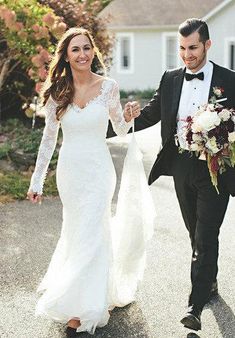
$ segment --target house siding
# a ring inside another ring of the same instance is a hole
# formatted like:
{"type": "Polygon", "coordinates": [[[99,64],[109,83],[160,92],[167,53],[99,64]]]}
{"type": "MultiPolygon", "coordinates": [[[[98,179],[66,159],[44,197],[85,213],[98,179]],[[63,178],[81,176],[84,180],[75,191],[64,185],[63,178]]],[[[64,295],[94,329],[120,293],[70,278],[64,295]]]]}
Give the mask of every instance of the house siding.
{"type": "Polygon", "coordinates": [[[212,44],[211,48],[209,52],[209,58],[213,61],[223,66],[228,67],[227,61],[227,57],[225,52],[226,50],[226,38],[235,38],[235,3],[233,2],[218,13],[212,18],[207,20],[210,32],[211,40],[212,40],[212,44]]]}
{"type": "MultiPolygon", "coordinates": [[[[122,74],[117,71],[117,63],[115,51],[114,52],[113,66],[111,68],[109,75],[118,81],[120,89],[129,90],[133,90],[137,89],[141,90],[158,87],[159,82],[164,71],[165,72],[163,58],[165,58],[164,51],[164,34],[168,31],[160,30],[127,30],[125,33],[132,32],[134,37],[134,62],[133,73],[129,74],[122,74]]],[[[227,46],[226,39],[231,38],[235,38],[235,2],[233,1],[222,9],[216,14],[207,20],[212,41],[212,45],[208,54],[208,58],[217,63],[228,68],[228,59],[226,53],[226,48],[227,46]]],[[[174,32],[172,29],[170,32],[174,32]]]]}
{"type": "Polygon", "coordinates": [[[133,73],[128,73],[124,74],[117,71],[117,56],[115,52],[114,53],[113,65],[110,71],[109,75],[117,80],[121,89],[129,90],[138,89],[143,89],[156,88],[157,84],[157,81],[160,77],[162,73],[162,49],[161,32],[134,32],[134,54],[133,63],[134,61],[133,69],[134,69],[133,73]]]}

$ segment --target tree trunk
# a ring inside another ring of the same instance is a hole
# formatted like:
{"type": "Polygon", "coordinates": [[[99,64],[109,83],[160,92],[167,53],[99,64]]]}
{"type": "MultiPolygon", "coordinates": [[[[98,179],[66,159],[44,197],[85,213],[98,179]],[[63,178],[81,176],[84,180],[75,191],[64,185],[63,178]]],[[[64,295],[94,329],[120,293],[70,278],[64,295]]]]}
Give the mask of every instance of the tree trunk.
{"type": "Polygon", "coordinates": [[[11,59],[9,58],[3,62],[3,64],[1,68],[0,77],[0,124],[2,120],[2,108],[1,101],[2,93],[4,85],[5,82],[9,74],[10,65],[11,59]]]}
{"type": "Polygon", "coordinates": [[[4,83],[8,75],[9,75],[9,71],[11,59],[7,59],[7,60],[3,62],[3,65],[1,69],[0,78],[0,94],[1,96],[1,92],[3,88],[4,83]]]}

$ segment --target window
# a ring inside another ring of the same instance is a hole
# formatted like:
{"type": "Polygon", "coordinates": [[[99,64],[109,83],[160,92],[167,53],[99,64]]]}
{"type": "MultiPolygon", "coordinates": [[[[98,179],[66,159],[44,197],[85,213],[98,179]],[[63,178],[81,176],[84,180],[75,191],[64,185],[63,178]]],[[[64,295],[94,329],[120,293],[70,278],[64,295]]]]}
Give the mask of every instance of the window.
{"type": "Polygon", "coordinates": [[[177,33],[173,32],[174,33],[163,33],[163,70],[167,69],[171,69],[176,68],[180,66],[180,62],[178,54],[178,46],[177,33]]]}
{"type": "Polygon", "coordinates": [[[125,38],[121,39],[121,67],[124,69],[128,69],[130,66],[130,40],[128,38],[125,38]]]}
{"type": "Polygon", "coordinates": [[[117,35],[117,64],[118,72],[121,73],[132,73],[133,71],[133,34],[129,33],[120,33],[118,34],[117,35]]]}
{"type": "Polygon", "coordinates": [[[177,64],[176,55],[176,38],[174,37],[168,37],[166,41],[166,68],[170,69],[175,68],[176,68],[177,64]]]}
{"type": "Polygon", "coordinates": [[[235,37],[233,38],[227,38],[226,40],[225,57],[225,66],[233,70],[235,70],[235,37]]]}

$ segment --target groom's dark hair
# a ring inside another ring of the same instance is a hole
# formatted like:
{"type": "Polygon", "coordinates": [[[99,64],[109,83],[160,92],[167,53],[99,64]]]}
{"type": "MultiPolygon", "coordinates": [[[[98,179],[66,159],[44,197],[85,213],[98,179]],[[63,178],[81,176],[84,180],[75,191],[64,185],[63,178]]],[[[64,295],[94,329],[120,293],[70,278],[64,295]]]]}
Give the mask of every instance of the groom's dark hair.
{"type": "Polygon", "coordinates": [[[197,31],[198,32],[200,37],[200,41],[204,43],[211,38],[209,36],[209,31],[208,26],[206,22],[200,19],[194,18],[190,18],[183,22],[179,27],[179,32],[182,36],[186,37],[193,33],[197,31]]]}

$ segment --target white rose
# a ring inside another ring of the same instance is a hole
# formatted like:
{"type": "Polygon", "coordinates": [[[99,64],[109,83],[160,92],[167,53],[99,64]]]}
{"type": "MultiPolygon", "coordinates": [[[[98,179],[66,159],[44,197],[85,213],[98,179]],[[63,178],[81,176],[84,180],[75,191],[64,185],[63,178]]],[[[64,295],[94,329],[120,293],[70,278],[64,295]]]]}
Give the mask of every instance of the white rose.
{"type": "Polygon", "coordinates": [[[207,105],[207,109],[206,110],[207,112],[211,112],[214,111],[214,104],[211,103],[207,105]]]}
{"type": "Polygon", "coordinates": [[[195,123],[194,121],[191,127],[193,133],[197,133],[202,131],[203,129],[201,125],[197,123],[199,122],[195,121],[195,123]]]}
{"type": "Polygon", "coordinates": [[[212,111],[206,111],[198,117],[197,122],[204,130],[209,131],[214,128],[214,127],[219,125],[221,121],[217,113],[218,112],[212,111]]]}
{"type": "Polygon", "coordinates": [[[235,125],[235,116],[234,114],[231,118],[235,125]]]}
{"type": "Polygon", "coordinates": [[[221,150],[217,147],[216,139],[217,138],[213,137],[209,139],[208,140],[205,145],[207,149],[208,149],[214,154],[218,152],[219,151],[221,150]]]}
{"type": "Polygon", "coordinates": [[[198,151],[198,152],[203,150],[203,146],[199,144],[195,143],[193,143],[189,146],[189,150],[194,151],[198,151]]]}
{"type": "Polygon", "coordinates": [[[226,121],[230,118],[231,114],[231,112],[227,109],[223,109],[222,111],[218,113],[219,116],[221,120],[226,121]]]}
{"type": "Polygon", "coordinates": [[[235,131],[230,133],[229,134],[228,138],[229,142],[233,143],[234,141],[235,143],[235,131]]]}
{"type": "Polygon", "coordinates": [[[192,136],[192,140],[197,143],[202,141],[202,136],[199,134],[193,134],[192,136]]]}
{"type": "Polygon", "coordinates": [[[189,150],[194,151],[198,151],[199,146],[197,145],[199,144],[193,143],[189,146],[189,150]]]}
{"type": "Polygon", "coordinates": [[[205,105],[201,105],[195,115],[195,116],[198,115],[202,114],[206,109],[207,108],[207,104],[203,104],[205,105]]]}

